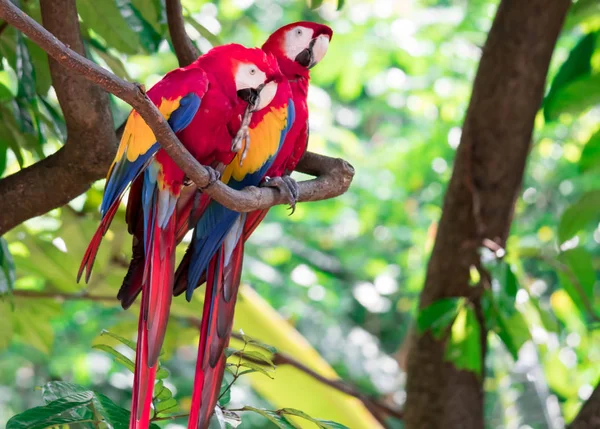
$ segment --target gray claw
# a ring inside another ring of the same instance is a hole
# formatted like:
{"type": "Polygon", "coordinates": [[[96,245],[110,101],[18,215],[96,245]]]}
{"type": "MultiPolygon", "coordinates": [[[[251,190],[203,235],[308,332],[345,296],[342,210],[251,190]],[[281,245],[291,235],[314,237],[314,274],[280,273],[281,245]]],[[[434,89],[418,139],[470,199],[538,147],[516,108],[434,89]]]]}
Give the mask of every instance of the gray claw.
{"type": "Polygon", "coordinates": [[[299,194],[299,187],[296,181],[289,176],[287,174],[286,176],[270,178],[271,177],[266,176],[262,185],[262,186],[271,187],[277,188],[285,197],[290,207],[289,207],[291,211],[290,215],[294,213],[296,204],[299,194]]]}
{"type": "Polygon", "coordinates": [[[206,189],[211,186],[216,182],[220,180],[221,176],[221,172],[209,166],[205,166],[208,172],[209,176],[209,180],[207,185],[203,187],[199,188],[202,190],[206,189]]]}

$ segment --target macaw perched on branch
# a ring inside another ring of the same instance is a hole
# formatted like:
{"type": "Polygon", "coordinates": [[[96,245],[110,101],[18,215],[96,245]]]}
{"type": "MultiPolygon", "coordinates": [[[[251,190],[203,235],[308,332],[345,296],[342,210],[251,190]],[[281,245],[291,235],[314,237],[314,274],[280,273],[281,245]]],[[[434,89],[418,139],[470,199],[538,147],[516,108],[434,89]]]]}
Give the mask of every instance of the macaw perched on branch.
{"type": "MultiPolygon", "coordinates": [[[[101,208],[102,220],[87,250],[78,274],[78,281],[85,269],[87,282],[101,240],[116,212],[125,190],[131,185],[126,218],[130,233],[134,233],[134,246],[143,246],[144,264],[136,272],[136,277],[127,279],[142,292],[130,428],[148,429],[157,362],[165,334],[173,290],[173,280],[176,239],[176,207],[185,178],[183,172],[158,144],[153,133],[138,113],[133,110],[128,119],[115,160],[109,170],[101,208]]],[[[273,57],[258,49],[248,49],[240,45],[231,44],[215,48],[190,65],[170,72],[148,92],[148,96],[159,109],[184,145],[199,162],[209,166],[216,163],[229,164],[235,156],[248,155],[243,164],[236,160],[236,167],[248,170],[249,166],[264,163],[278,150],[271,145],[262,149],[259,139],[247,149],[248,143],[242,146],[236,134],[241,126],[241,113],[246,107],[244,101],[249,103],[248,109],[258,113],[274,99],[282,76],[273,57]]],[[[209,167],[212,177],[217,180],[218,173],[209,167]]]]}
{"type": "MultiPolygon", "coordinates": [[[[202,367],[197,369],[189,428],[206,428],[218,397],[225,364],[224,350],[230,337],[236,299],[241,277],[244,243],[269,211],[262,210],[244,214],[229,213],[232,220],[227,225],[233,225],[229,230],[219,229],[220,234],[226,234],[225,240],[219,249],[214,246],[221,242],[206,234],[206,229],[214,234],[215,230],[205,226],[213,225],[215,217],[213,212],[215,205],[207,196],[198,197],[195,189],[190,189],[192,195],[196,194],[196,199],[188,195],[187,203],[177,210],[180,217],[177,241],[181,240],[191,226],[195,225],[193,240],[177,270],[174,291],[177,296],[185,290],[187,299],[191,299],[193,290],[206,281],[207,285],[202,322],[198,366],[202,362],[202,367]]],[[[325,56],[333,31],[325,25],[308,22],[298,22],[284,26],[271,35],[262,48],[265,52],[275,55],[281,70],[290,84],[295,108],[295,119],[287,134],[282,133],[283,144],[270,168],[266,172],[264,185],[277,187],[287,195],[293,209],[297,196],[297,184],[289,177],[306,150],[308,137],[308,112],[307,99],[309,80],[309,70],[325,56]]],[[[264,137],[251,130],[251,141],[264,137]]],[[[277,95],[271,108],[276,105],[277,95]]],[[[265,142],[261,142],[261,147],[266,147],[265,142]]],[[[235,161],[228,168],[234,168],[235,161]]]]}

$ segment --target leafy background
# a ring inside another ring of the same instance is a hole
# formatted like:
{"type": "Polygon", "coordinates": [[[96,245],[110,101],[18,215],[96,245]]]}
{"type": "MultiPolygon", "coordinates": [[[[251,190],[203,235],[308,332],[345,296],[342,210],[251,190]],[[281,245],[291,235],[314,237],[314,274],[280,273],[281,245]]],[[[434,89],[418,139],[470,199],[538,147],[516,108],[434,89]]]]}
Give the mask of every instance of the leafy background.
{"type": "MultiPolygon", "coordinates": [[[[485,0],[348,0],[339,12],[329,1],[315,11],[301,1],[247,0],[183,1],[189,33],[202,51],[225,41],[259,46],[271,31],[288,22],[304,19],[328,22],[336,33],[326,58],[314,71],[309,99],[311,112],[311,150],[348,159],[358,171],[349,192],[336,200],[299,205],[292,217],[281,207],[274,208],[248,244],[244,280],[308,340],[339,375],[364,391],[400,407],[404,401],[404,363],[410,326],[440,332],[452,325],[447,358],[459,366],[481,372],[475,340],[479,336],[471,309],[464,302],[448,300],[417,314],[416,306],[435,232],[478,60],[498,2],[485,0]]],[[[598,280],[600,231],[600,13],[595,0],[579,0],[572,8],[554,56],[544,105],[536,120],[534,144],[503,263],[488,257],[495,287],[486,301],[488,322],[493,328],[486,368],[486,419],[490,427],[558,428],[573,417],[600,377],[600,357],[598,280]]],[[[120,404],[128,404],[131,375],[103,351],[92,348],[104,328],[130,338],[136,327],[135,311],[123,312],[114,300],[88,300],[85,295],[114,297],[124,274],[131,249],[121,215],[117,218],[99,255],[90,285],[76,285],[75,272],[97,223],[102,181],[67,206],[24,223],[1,238],[0,294],[16,289],[0,301],[0,428],[12,415],[42,403],[42,394],[34,388],[58,380],[90,387],[120,404]]],[[[58,150],[65,140],[65,125],[52,87],[45,53],[9,26],[0,25],[0,174],[6,176],[58,150]]],[[[123,77],[150,85],[178,64],[168,41],[164,6],[160,0],[77,0],[88,57],[123,77]]],[[[176,299],[163,361],[170,374],[165,381],[184,410],[189,406],[197,333],[189,318],[200,315],[200,297],[190,305],[176,299]]],[[[288,388],[273,388],[261,379],[241,379],[231,390],[231,404],[271,405],[318,409],[322,397],[303,390],[323,388],[302,379],[282,373],[288,388]]],[[[258,318],[250,290],[238,309],[237,326],[257,338],[289,351],[297,340],[258,318]]],[[[115,127],[128,115],[128,106],[113,98],[115,127]]],[[[266,427],[260,416],[245,416],[241,428],[266,427]]],[[[39,21],[39,5],[31,0],[20,5],[39,21]]],[[[334,406],[327,402],[316,417],[325,418],[334,406]]],[[[184,420],[159,424],[176,429],[184,420]]]]}

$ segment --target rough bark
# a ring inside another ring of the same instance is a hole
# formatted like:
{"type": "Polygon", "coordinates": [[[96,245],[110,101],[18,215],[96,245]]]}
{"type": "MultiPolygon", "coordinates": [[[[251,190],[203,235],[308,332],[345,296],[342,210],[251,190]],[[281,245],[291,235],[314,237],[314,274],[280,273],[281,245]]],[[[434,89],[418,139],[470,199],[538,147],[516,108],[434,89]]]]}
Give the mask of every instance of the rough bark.
{"type": "MultiPolygon", "coordinates": [[[[483,324],[478,298],[469,285],[469,267],[479,265],[478,250],[484,239],[491,240],[503,248],[509,232],[515,199],[520,188],[531,141],[534,119],[542,101],[549,62],[561,27],[570,4],[570,0],[502,0],[486,43],[476,77],[451,180],[446,194],[441,218],[420,301],[420,309],[443,297],[462,296],[470,297],[483,324]]],[[[417,338],[409,354],[405,422],[407,429],[478,429],[484,427],[482,378],[471,372],[458,370],[444,359],[445,343],[425,334],[417,338]]],[[[487,338],[487,330],[482,326],[482,340],[487,338]]],[[[482,341],[482,353],[485,357],[485,341],[482,341]]]]}
{"type": "MultiPolygon", "coordinates": [[[[53,155],[0,181],[0,197],[5,208],[0,219],[0,235],[29,218],[45,213],[54,208],[61,206],[87,190],[92,183],[105,175],[116,150],[116,141],[110,109],[108,95],[98,87],[76,73],[66,69],[50,58],[50,66],[53,84],[66,121],[68,137],[64,146],[53,155]]],[[[69,46],[77,53],[84,55],[84,48],[80,33],[79,22],[74,0],[40,0],[44,26],[59,39],[69,46]]]]}
{"type": "Polygon", "coordinates": [[[598,384],[590,397],[584,404],[576,417],[568,427],[570,429],[596,429],[600,428],[600,384],[598,384]]]}
{"type": "Polygon", "coordinates": [[[197,59],[200,54],[187,34],[185,27],[185,23],[182,12],[181,0],[166,0],[166,9],[169,31],[175,52],[179,62],[180,67],[184,67],[190,64],[197,59]]]}

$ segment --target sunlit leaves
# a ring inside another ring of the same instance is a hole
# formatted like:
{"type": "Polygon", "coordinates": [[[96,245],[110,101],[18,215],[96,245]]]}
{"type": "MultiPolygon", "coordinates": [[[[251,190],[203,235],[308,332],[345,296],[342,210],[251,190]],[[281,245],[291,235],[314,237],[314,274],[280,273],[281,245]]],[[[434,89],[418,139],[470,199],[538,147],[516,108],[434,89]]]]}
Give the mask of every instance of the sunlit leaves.
{"type": "Polygon", "coordinates": [[[544,104],[544,112],[547,120],[554,120],[562,113],[577,114],[600,102],[600,75],[592,75],[591,60],[597,44],[598,32],[592,32],[583,37],[577,45],[571,52],[568,58],[562,66],[553,81],[549,92],[544,104]]]}
{"type": "MultiPolygon", "coordinates": [[[[104,395],[74,384],[63,382],[51,382],[42,387],[42,393],[43,399],[46,405],[33,408],[15,416],[8,422],[7,429],[43,429],[57,425],[66,424],[77,424],[77,427],[96,428],[101,424],[105,424],[114,429],[128,429],[130,412],[115,404],[111,399],[104,395]]],[[[151,424],[152,429],[158,429],[157,425],[151,424]]]]}
{"type": "Polygon", "coordinates": [[[456,317],[459,311],[464,304],[465,300],[464,298],[444,298],[446,299],[441,299],[420,310],[417,319],[417,326],[420,334],[430,329],[435,338],[441,338],[456,317]]]}
{"type": "Polygon", "coordinates": [[[85,392],[74,393],[51,402],[44,406],[32,408],[11,418],[7,424],[7,429],[43,429],[62,424],[75,423],[83,420],[72,416],[60,416],[64,413],[91,404],[93,398],[93,394],[90,390],[85,392]]]}
{"type": "Polygon", "coordinates": [[[565,210],[560,220],[558,227],[558,234],[559,242],[562,243],[570,239],[593,221],[600,219],[600,212],[597,207],[600,207],[600,190],[595,190],[586,193],[576,202],[565,210]]]}
{"type": "Polygon", "coordinates": [[[481,328],[473,307],[469,305],[466,305],[461,307],[451,328],[451,334],[446,346],[445,359],[453,363],[457,368],[473,372],[478,375],[482,375],[482,357],[481,328]]]}
{"type": "Polygon", "coordinates": [[[348,429],[346,426],[330,421],[316,419],[299,410],[289,408],[285,408],[274,411],[248,406],[246,406],[237,411],[250,411],[261,415],[281,429],[295,429],[299,427],[288,417],[297,417],[306,420],[315,424],[317,428],[324,429],[348,429]]]}
{"type": "Polygon", "coordinates": [[[586,172],[590,170],[595,169],[600,167],[600,129],[594,134],[592,135],[585,145],[579,162],[579,170],[582,172],[586,172]]]}

